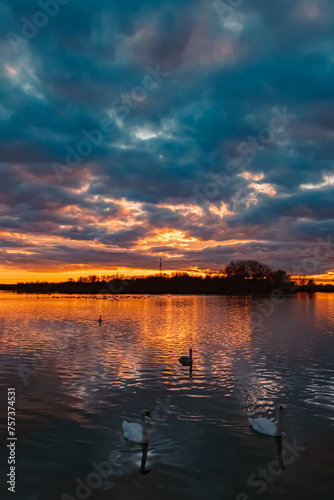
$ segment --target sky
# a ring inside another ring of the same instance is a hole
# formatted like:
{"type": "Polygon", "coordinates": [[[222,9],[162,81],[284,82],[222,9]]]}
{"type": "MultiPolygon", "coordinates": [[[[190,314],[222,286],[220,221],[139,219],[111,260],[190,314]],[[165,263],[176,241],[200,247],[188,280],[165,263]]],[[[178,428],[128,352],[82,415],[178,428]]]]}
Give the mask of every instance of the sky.
{"type": "Polygon", "coordinates": [[[217,272],[232,260],[253,259],[295,275],[315,276],[319,281],[334,281],[334,176],[333,165],[334,133],[334,5],[332,0],[244,0],[208,1],[180,0],[147,2],[110,0],[13,0],[1,3],[0,98],[0,283],[33,280],[57,280],[89,274],[146,274],[158,271],[161,257],[164,271],[217,272]]]}

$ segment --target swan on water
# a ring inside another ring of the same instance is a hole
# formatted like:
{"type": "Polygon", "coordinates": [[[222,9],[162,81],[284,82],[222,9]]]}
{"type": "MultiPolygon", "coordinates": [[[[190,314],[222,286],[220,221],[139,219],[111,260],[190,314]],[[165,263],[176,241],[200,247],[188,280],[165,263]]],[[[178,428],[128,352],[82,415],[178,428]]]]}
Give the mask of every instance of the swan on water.
{"type": "Polygon", "coordinates": [[[192,358],[192,349],[189,349],[189,356],[182,356],[179,358],[179,362],[183,365],[188,365],[192,364],[193,359],[192,358]]]}
{"type": "Polygon", "coordinates": [[[153,418],[151,414],[148,410],[143,409],[141,412],[141,424],[137,423],[130,423],[124,420],[122,423],[122,425],[124,436],[127,439],[134,442],[143,444],[144,443],[148,443],[148,435],[145,422],[145,417],[153,418]]]}
{"type": "Polygon", "coordinates": [[[101,314],[99,318],[97,321],[101,324],[103,320],[102,321],[101,314]]]}
{"type": "Polygon", "coordinates": [[[284,408],[282,404],[278,404],[276,408],[277,412],[277,422],[276,424],[270,419],[262,417],[256,418],[248,418],[249,421],[253,429],[259,433],[271,436],[282,436],[282,416],[285,412],[284,413],[284,408]]]}

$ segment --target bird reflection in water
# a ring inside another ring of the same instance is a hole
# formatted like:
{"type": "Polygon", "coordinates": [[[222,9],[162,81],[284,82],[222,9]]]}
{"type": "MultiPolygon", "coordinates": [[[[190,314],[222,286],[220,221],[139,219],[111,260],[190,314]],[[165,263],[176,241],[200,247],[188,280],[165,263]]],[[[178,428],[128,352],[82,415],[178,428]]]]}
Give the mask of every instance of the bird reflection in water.
{"type": "Polygon", "coordinates": [[[284,463],[284,458],[282,446],[282,436],[279,436],[275,437],[278,460],[281,470],[284,471],[286,467],[284,463]]]}
{"type": "Polygon", "coordinates": [[[141,475],[145,475],[150,473],[152,471],[150,470],[145,469],[147,457],[148,447],[148,443],[143,443],[141,444],[142,450],[142,458],[141,462],[140,471],[139,471],[141,475]]]}

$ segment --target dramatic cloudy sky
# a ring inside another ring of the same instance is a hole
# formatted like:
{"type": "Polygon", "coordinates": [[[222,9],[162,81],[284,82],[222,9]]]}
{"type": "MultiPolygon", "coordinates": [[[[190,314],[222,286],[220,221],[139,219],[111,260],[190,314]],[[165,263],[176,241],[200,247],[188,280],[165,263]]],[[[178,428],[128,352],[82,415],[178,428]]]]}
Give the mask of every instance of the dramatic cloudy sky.
{"type": "Polygon", "coordinates": [[[0,119],[0,283],[28,278],[56,277],[130,269],[135,273],[157,269],[161,256],[165,270],[219,270],[232,259],[252,258],[295,274],[334,276],[334,175],[333,168],[334,126],[334,5],[332,0],[226,0],[222,2],[177,0],[146,2],[125,0],[10,0],[0,3],[1,48],[0,119]]]}

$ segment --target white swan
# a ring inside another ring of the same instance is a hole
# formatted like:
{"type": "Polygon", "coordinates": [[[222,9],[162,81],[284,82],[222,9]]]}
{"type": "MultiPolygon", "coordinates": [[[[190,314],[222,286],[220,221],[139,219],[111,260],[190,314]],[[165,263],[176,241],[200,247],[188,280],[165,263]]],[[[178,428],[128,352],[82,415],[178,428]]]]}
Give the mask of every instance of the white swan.
{"type": "Polygon", "coordinates": [[[183,365],[188,365],[192,364],[193,359],[192,358],[192,349],[189,349],[189,356],[182,356],[179,358],[179,362],[183,365]]]}
{"type": "Polygon", "coordinates": [[[138,443],[148,443],[148,436],[146,427],[145,422],[145,417],[152,418],[151,413],[147,410],[143,409],[141,412],[141,424],[137,423],[128,423],[125,419],[122,423],[123,432],[125,438],[131,441],[138,443]]]}
{"type": "Polygon", "coordinates": [[[277,425],[272,420],[263,417],[257,418],[248,418],[251,425],[254,430],[262,434],[273,436],[282,436],[282,414],[284,414],[284,407],[279,403],[276,408],[277,410],[277,425]]]}

